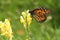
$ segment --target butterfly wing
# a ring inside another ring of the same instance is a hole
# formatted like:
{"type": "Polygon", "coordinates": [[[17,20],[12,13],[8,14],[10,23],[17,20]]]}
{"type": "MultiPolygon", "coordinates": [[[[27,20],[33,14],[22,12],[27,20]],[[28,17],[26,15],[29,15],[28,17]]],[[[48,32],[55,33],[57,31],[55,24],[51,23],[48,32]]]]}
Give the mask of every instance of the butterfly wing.
{"type": "Polygon", "coordinates": [[[44,22],[46,19],[46,14],[47,14],[51,11],[44,9],[46,8],[37,8],[39,9],[35,9],[29,12],[29,14],[30,12],[32,16],[39,22],[44,22]]]}
{"type": "Polygon", "coordinates": [[[44,15],[35,15],[34,13],[33,17],[39,22],[44,22],[46,20],[46,16],[44,15]]]}

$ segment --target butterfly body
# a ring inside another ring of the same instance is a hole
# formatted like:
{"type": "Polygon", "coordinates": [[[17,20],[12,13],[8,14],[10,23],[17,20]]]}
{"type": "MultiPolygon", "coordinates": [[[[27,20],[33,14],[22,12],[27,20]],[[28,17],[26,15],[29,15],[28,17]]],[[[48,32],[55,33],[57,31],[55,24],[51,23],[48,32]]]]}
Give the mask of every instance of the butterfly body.
{"type": "Polygon", "coordinates": [[[28,12],[31,13],[32,16],[39,22],[44,22],[46,19],[46,14],[50,13],[48,12],[50,11],[44,8],[39,8],[35,9],[31,11],[28,12]]]}

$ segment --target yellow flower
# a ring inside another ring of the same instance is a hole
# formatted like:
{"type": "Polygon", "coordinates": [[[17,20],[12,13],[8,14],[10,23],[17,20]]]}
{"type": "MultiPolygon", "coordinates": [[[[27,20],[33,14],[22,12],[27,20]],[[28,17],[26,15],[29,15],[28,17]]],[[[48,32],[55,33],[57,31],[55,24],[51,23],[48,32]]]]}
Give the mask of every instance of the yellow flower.
{"type": "Polygon", "coordinates": [[[0,28],[2,28],[3,24],[2,20],[1,22],[0,20],[0,28]]]}
{"type": "Polygon", "coordinates": [[[22,11],[22,16],[20,16],[20,21],[24,26],[25,27],[28,25],[30,25],[32,21],[31,15],[30,14],[28,9],[27,11],[23,12],[22,11]]]}
{"type": "Polygon", "coordinates": [[[25,19],[26,17],[26,12],[22,12],[22,15],[25,19]]]}
{"type": "Polygon", "coordinates": [[[31,15],[30,14],[28,9],[27,11],[23,12],[22,11],[22,16],[20,16],[20,22],[22,23],[26,30],[27,35],[27,37],[28,35],[27,40],[31,39],[28,37],[30,37],[29,34],[29,27],[32,21],[31,15]]]}
{"type": "Polygon", "coordinates": [[[22,23],[26,22],[25,21],[23,17],[24,16],[20,16],[20,22],[22,23]]]}
{"type": "Polygon", "coordinates": [[[7,37],[8,38],[12,37],[12,32],[13,34],[12,29],[10,23],[11,22],[7,19],[6,18],[4,23],[3,21],[3,26],[1,28],[1,35],[3,35],[7,37]]]}
{"type": "Polygon", "coordinates": [[[23,24],[26,29],[27,24],[25,21],[23,24]]]}
{"type": "Polygon", "coordinates": [[[10,21],[7,19],[5,19],[5,24],[9,26],[10,26],[10,21]]]}
{"type": "Polygon", "coordinates": [[[28,25],[30,25],[32,21],[32,19],[30,13],[27,14],[27,19],[28,25]]]}

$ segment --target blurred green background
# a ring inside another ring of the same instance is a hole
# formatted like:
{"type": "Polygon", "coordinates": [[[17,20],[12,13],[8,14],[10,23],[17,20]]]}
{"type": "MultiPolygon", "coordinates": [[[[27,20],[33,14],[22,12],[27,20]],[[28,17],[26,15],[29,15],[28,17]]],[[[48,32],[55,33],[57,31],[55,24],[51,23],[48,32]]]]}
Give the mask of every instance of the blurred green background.
{"type": "MultiPolygon", "coordinates": [[[[60,0],[0,0],[0,20],[4,21],[5,18],[7,18],[11,19],[11,23],[12,29],[14,34],[12,35],[14,35],[13,40],[26,40],[26,36],[25,29],[21,23],[20,24],[19,18],[21,14],[22,11],[30,9],[28,10],[30,10],[40,7],[45,7],[49,9],[50,10],[51,10],[50,14],[48,15],[47,16],[47,17],[50,16],[53,18],[48,20],[48,18],[45,22],[41,23],[37,22],[33,17],[32,24],[29,26],[31,26],[30,29],[31,32],[29,33],[31,33],[30,38],[31,36],[31,40],[60,40],[60,0]]],[[[7,40],[5,37],[1,36],[0,35],[0,40],[7,40]]]]}

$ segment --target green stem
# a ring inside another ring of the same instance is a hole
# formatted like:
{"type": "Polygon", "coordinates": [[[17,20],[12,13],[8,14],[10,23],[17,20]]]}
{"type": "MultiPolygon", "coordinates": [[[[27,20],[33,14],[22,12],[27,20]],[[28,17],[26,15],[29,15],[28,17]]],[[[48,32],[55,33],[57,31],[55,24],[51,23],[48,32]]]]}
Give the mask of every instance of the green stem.
{"type": "Polygon", "coordinates": [[[29,26],[27,20],[27,16],[26,19],[26,27],[27,39],[25,40],[30,40],[30,33],[29,26]]]}
{"type": "Polygon", "coordinates": [[[27,40],[30,40],[29,28],[28,25],[26,30],[27,34],[27,40]]]}

